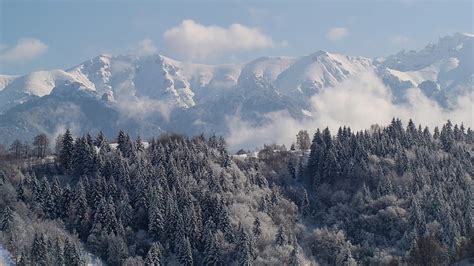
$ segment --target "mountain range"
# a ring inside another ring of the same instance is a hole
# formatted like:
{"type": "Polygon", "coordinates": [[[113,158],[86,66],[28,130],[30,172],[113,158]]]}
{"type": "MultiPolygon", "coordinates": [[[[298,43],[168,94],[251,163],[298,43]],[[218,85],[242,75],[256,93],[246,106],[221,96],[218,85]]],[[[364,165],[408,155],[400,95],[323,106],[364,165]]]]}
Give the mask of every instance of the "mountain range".
{"type": "Polygon", "coordinates": [[[7,144],[16,139],[29,139],[40,132],[52,136],[68,127],[76,133],[103,131],[111,136],[119,129],[125,129],[133,134],[148,137],[165,132],[175,132],[184,134],[215,133],[224,135],[228,133],[227,120],[236,116],[251,123],[260,124],[265,122],[269,113],[285,110],[292,118],[301,120],[312,116],[311,97],[325,90],[329,90],[344,81],[371,71],[389,88],[394,102],[403,102],[406,90],[417,87],[427,96],[447,109],[457,96],[471,93],[474,79],[474,50],[473,46],[474,34],[457,33],[442,38],[419,51],[404,51],[381,58],[369,58],[319,51],[303,57],[262,57],[248,63],[240,64],[207,65],[177,61],[161,55],[138,56],[134,55],[101,55],[66,70],[37,71],[21,76],[0,75],[0,142],[7,144]]]}

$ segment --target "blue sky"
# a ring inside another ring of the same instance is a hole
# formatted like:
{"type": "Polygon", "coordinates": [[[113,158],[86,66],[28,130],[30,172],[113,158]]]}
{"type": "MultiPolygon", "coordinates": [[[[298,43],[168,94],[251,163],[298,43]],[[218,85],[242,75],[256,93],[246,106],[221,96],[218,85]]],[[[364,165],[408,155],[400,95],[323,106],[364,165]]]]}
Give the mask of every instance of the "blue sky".
{"type": "Polygon", "coordinates": [[[301,56],[320,50],[372,57],[387,55],[403,49],[419,49],[443,36],[459,32],[473,32],[473,1],[333,1],[329,2],[313,1],[203,1],[160,1],[25,1],[0,0],[0,74],[21,74],[36,70],[67,68],[102,53],[119,54],[147,54],[156,52],[181,60],[208,63],[243,62],[262,56],[280,55],[301,56]]]}

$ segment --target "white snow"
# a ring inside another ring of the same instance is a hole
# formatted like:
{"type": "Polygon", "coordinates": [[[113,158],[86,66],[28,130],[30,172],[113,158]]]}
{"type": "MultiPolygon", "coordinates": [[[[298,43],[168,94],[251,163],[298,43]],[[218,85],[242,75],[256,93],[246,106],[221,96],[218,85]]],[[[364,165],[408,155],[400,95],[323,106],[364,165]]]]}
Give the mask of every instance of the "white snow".
{"type": "Polygon", "coordinates": [[[325,51],[319,51],[311,55],[303,57],[297,61],[279,75],[275,82],[277,88],[282,92],[291,93],[295,91],[299,91],[304,92],[306,90],[312,93],[316,92],[320,89],[333,86],[339,82],[362,71],[366,71],[372,67],[371,59],[360,57],[352,57],[344,55],[329,53],[325,51]]]}
{"type": "Polygon", "coordinates": [[[0,91],[1,91],[13,81],[17,78],[18,78],[18,76],[8,75],[0,75],[0,91]]]}

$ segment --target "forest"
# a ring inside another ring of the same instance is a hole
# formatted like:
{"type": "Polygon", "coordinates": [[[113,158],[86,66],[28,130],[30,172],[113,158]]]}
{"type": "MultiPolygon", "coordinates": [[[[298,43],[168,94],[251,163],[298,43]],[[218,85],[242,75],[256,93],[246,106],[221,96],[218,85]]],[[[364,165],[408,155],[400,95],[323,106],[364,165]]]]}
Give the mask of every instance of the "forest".
{"type": "Polygon", "coordinates": [[[102,265],[448,265],[474,260],[473,202],[474,148],[474,130],[449,122],[433,129],[416,125],[411,119],[406,125],[394,118],[387,126],[375,125],[363,131],[355,131],[343,126],[336,133],[326,129],[316,129],[312,137],[304,130],[300,131],[289,149],[280,144],[266,144],[258,152],[240,151],[235,154],[229,152],[224,138],[216,135],[187,137],[173,134],[166,134],[144,141],[121,131],[109,141],[104,134],[76,136],[68,129],[52,141],[45,135],[39,135],[32,140],[33,146],[17,141],[0,151],[0,241],[14,265],[84,265],[90,263],[102,265]]]}

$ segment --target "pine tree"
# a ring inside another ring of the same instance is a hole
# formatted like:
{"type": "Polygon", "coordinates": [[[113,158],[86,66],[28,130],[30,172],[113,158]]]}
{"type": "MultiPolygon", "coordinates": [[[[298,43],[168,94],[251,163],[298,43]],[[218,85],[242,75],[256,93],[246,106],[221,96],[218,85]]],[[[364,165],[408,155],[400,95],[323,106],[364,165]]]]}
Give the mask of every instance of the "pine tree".
{"type": "Polygon", "coordinates": [[[110,151],[110,147],[108,141],[106,137],[102,131],[99,131],[98,135],[97,136],[94,141],[94,145],[97,147],[101,150],[105,149],[105,152],[109,152],[110,151]]]}
{"type": "Polygon", "coordinates": [[[17,198],[20,202],[21,201],[25,202],[27,198],[26,199],[25,191],[26,193],[25,188],[24,182],[23,180],[21,181],[20,182],[16,191],[17,193],[17,198]]]}
{"type": "Polygon", "coordinates": [[[164,222],[162,214],[160,209],[155,205],[150,208],[149,209],[149,218],[148,230],[151,235],[157,240],[158,239],[163,235],[164,229],[164,222]]]}
{"type": "Polygon", "coordinates": [[[78,233],[81,239],[86,239],[89,232],[90,226],[90,219],[91,211],[88,204],[86,192],[83,183],[81,179],[76,185],[73,198],[72,205],[70,209],[71,214],[69,216],[71,220],[70,224],[73,229],[78,233]]]}
{"type": "Polygon", "coordinates": [[[111,198],[106,201],[103,197],[98,204],[94,217],[93,225],[92,226],[92,230],[95,231],[99,230],[106,233],[106,234],[110,234],[123,235],[123,230],[122,226],[117,219],[114,205],[111,198]]]}
{"type": "Polygon", "coordinates": [[[130,136],[127,134],[122,130],[120,130],[118,135],[117,140],[118,145],[117,147],[121,152],[125,158],[130,158],[132,154],[133,150],[133,145],[131,141],[130,136]]]}
{"type": "Polygon", "coordinates": [[[24,250],[22,251],[21,252],[20,256],[18,260],[17,266],[27,266],[31,264],[28,263],[30,260],[26,251],[24,250]]]}
{"type": "Polygon", "coordinates": [[[188,237],[184,236],[183,234],[179,242],[178,251],[178,258],[179,262],[183,265],[189,266],[193,265],[193,260],[191,246],[188,237]]]}
{"type": "Polygon", "coordinates": [[[249,266],[253,264],[253,257],[254,251],[252,250],[252,246],[250,242],[250,239],[241,226],[240,225],[239,236],[239,242],[237,243],[236,252],[236,259],[239,264],[240,265],[249,266]]]}
{"type": "Polygon", "coordinates": [[[140,136],[138,136],[135,142],[135,149],[137,153],[144,152],[145,150],[145,148],[142,140],[140,136]]]}
{"type": "Polygon", "coordinates": [[[262,232],[261,223],[258,217],[256,217],[254,223],[253,222],[253,227],[252,231],[254,235],[255,238],[257,239],[261,236],[262,232]]]}
{"type": "Polygon", "coordinates": [[[51,188],[52,205],[53,207],[52,212],[51,214],[52,218],[57,218],[61,216],[61,208],[63,200],[62,195],[63,197],[63,192],[58,180],[57,176],[53,176],[53,182],[51,188]]]}
{"type": "Polygon", "coordinates": [[[303,196],[303,199],[301,203],[301,213],[304,218],[310,214],[310,209],[308,195],[305,188],[303,196]]]}
{"type": "Polygon", "coordinates": [[[282,226],[280,226],[277,233],[275,237],[275,243],[280,246],[287,244],[288,240],[284,230],[282,226]]]}
{"type": "Polygon", "coordinates": [[[72,266],[79,266],[83,264],[83,262],[81,258],[80,251],[76,245],[67,238],[66,237],[64,251],[64,255],[65,265],[72,266]]]}
{"type": "Polygon", "coordinates": [[[119,236],[111,235],[107,238],[107,260],[108,264],[113,265],[122,265],[122,263],[128,256],[128,251],[127,246],[123,238],[119,236]]]}
{"type": "Polygon", "coordinates": [[[161,256],[160,245],[158,242],[154,242],[148,252],[145,259],[145,265],[148,266],[160,266],[161,264],[161,256]]]}
{"type": "Polygon", "coordinates": [[[36,265],[48,265],[48,254],[47,244],[43,234],[39,234],[35,234],[35,236],[32,244],[31,255],[31,260],[35,262],[36,265]]]}
{"type": "Polygon", "coordinates": [[[290,177],[294,179],[296,179],[297,175],[296,170],[296,168],[293,162],[294,161],[290,159],[288,162],[288,166],[287,166],[289,174],[290,172],[290,177]]]}
{"type": "Polygon", "coordinates": [[[2,213],[2,218],[0,222],[0,230],[6,232],[7,232],[13,229],[14,223],[14,213],[13,209],[9,206],[6,206],[2,213]]]}
{"type": "Polygon", "coordinates": [[[74,142],[73,138],[69,129],[67,129],[63,137],[62,142],[62,146],[59,157],[59,160],[63,168],[67,171],[71,169],[72,165],[72,158],[74,150],[74,142]]]}
{"type": "Polygon", "coordinates": [[[44,176],[41,181],[40,195],[41,195],[40,205],[41,205],[45,216],[49,218],[55,218],[55,211],[54,200],[49,182],[45,176],[44,176]]]}
{"type": "Polygon", "coordinates": [[[220,248],[219,248],[216,240],[215,237],[209,228],[206,230],[205,243],[204,257],[203,264],[206,265],[221,265],[219,251],[220,253],[220,248]]]}
{"type": "Polygon", "coordinates": [[[53,264],[57,265],[59,265],[61,266],[65,264],[64,250],[63,247],[60,242],[59,238],[56,238],[55,247],[54,246],[55,252],[55,259],[54,257],[55,263],[53,264]]]}
{"type": "Polygon", "coordinates": [[[299,254],[298,249],[299,248],[295,246],[292,251],[290,255],[289,262],[288,261],[288,266],[299,266],[301,265],[299,261],[298,254],[299,254]]]}

